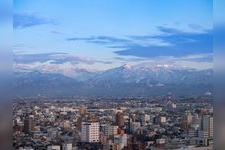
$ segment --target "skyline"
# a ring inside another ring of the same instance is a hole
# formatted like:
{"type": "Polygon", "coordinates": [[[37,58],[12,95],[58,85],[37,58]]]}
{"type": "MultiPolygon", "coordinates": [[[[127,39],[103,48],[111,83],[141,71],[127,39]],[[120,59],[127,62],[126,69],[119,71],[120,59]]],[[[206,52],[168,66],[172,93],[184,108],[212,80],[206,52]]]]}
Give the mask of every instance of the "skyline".
{"type": "Polygon", "coordinates": [[[96,71],[105,70],[126,64],[135,65],[144,63],[155,64],[163,64],[178,65],[202,69],[212,68],[213,54],[212,42],[213,26],[213,19],[212,1],[208,0],[190,1],[191,0],[173,1],[166,2],[161,0],[155,1],[109,1],[86,0],[82,1],[68,1],[67,3],[60,1],[46,1],[40,0],[28,1],[14,0],[14,12],[13,17],[14,21],[13,25],[14,31],[14,43],[13,47],[14,55],[14,66],[23,66],[25,67],[43,65],[68,67],[73,66],[81,69],[84,68],[88,70],[96,71]]]}

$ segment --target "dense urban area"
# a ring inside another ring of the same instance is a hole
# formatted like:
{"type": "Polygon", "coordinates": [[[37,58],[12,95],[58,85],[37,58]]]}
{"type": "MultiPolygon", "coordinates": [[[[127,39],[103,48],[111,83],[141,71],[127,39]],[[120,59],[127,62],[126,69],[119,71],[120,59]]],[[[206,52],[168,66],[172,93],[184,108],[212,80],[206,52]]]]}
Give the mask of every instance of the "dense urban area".
{"type": "Polygon", "coordinates": [[[213,141],[213,115],[212,96],[209,92],[199,97],[175,97],[172,93],[159,97],[94,97],[45,97],[41,96],[33,97],[18,97],[14,98],[13,107],[13,145],[14,149],[25,150],[101,150],[179,150],[186,149],[195,150],[208,150],[212,149],[213,141]]]}

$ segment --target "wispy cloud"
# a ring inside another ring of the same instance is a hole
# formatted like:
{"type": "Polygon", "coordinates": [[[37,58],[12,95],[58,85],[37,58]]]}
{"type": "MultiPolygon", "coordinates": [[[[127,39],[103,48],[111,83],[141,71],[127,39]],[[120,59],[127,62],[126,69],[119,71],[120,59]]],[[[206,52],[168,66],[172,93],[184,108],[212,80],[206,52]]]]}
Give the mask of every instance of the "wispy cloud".
{"type": "Polygon", "coordinates": [[[134,57],[115,57],[113,58],[120,61],[129,62],[135,62],[146,61],[147,59],[146,58],[134,57]]]}
{"type": "Polygon", "coordinates": [[[50,33],[58,35],[62,35],[63,33],[59,31],[55,30],[52,30],[50,33]]]}
{"type": "Polygon", "coordinates": [[[157,29],[160,32],[156,35],[148,35],[136,36],[138,35],[130,36],[126,36],[123,38],[119,38],[107,36],[100,36],[80,37],[68,38],[67,41],[84,41],[88,43],[96,44],[105,46],[109,48],[113,48],[115,53],[119,55],[126,56],[133,56],[151,58],[149,57],[166,56],[171,56],[180,57],[188,55],[207,53],[212,53],[212,30],[206,29],[198,25],[190,24],[190,28],[193,28],[193,30],[186,31],[164,26],[158,26],[157,29]]]}
{"type": "Polygon", "coordinates": [[[41,63],[50,61],[53,64],[62,64],[68,62],[72,64],[81,64],[79,63],[86,64],[92,64],[97,63],[108,64],[112,62],[108,61],[104,61],[98,60],[91,58],[76,56],[71,54],[63,53],[51,53],[33,54],[27,54],[17,53],[15,54],[14,55],[14,63],[23,64],[30,64],[38,62],[41,63]]]}
{"type": "Polygon", "coordinates": [[[76,38],[68,38],[67,41],[85,41],[89,43],[91,43],[103,45],[127,45],[132,44],[132,41],[127,39],[118,38],[107,36],[90,36],[92,37],[76,38]]]}
{"type": "Polygon", "coordinates": [[[195,24],[189,24],[189,27],[192,29],[199,31],[204,31],[204,28],[202,26],[195,24]]]}
{"type": "Polygon", "coordinates": [[[134,46],[171,46],[171,43],[169,43],[160,39],[152,37],[146,36],[141,37],[133,36],[127,36],[122,38],[118,38],[109,36],[92,36],[88,37],[78,37],[65,39],[68,41],[84,41],[88,43],[96,44],[105,46],[109,48],[119,49],[126,48],[134,46]]]}
{"type": "MultiPolygon", "coordinates": [[[[186,67],[188,67],[196,69],[201,69],[199,70],[206,69],[211,69],[213,68],[213,64],[212,60],[213,58],[213,54],[211,53],[202,53],[204,54],[191,55],[183,56],[183,57],[165,56],[158,56],[150,59],[148,58],[139,57],[144,59],[139,61],[135,61],[142,65],[144,64],[151,65],[149,66],[153,65],[153,66],[157,64],[167,64],[175,66],[186,67]]],[[[130,62],[125,56],[125,59],[123,59],[127,61],[127,63],[132,63],[133,61],[131,60],[130,62]]]]}
{"type": "Polygon", "coordinates": [[[52,20],[36,16],[35,15],[21,14],[15,13],[17,14],[13,14],[13,28],[16,29],[21,29],[33,26],[41,25],[46,24],[54,24],[56,23],[52,20]]]}
{"type": "Polygon", "coordinates": [[[134,56],[150,58],[160,56],[167,56],[182,57],[188,55],[200,54],[205,53],[211,53],[213,49],[212,46],[213,43],[212,32],[211,30],[207,30],[204,32],[198,33],[186,32],[171,28],[161,26],[157,29],[163,33],[159,35],[150,36],[152,35],[146,36],[136,36],[131,38],[136,39],[142,40],[153,39],[151,38],[160,40],[169,44],[168,46],[160,45],[154,45],[146,46],[135,44],[137,45],[127,46],[127,48],[122,49],[115,52],[116,54],[126,56],[134,56]]]}
{"type": "Polygon", "coordinates": [[[113,49],[113,51],[118,56],[113,58],[115,61],[119,61],[121,63],[135,64],[144,62],[153,63],[162,62],[166,64],[179,64],[185,65],[185,63],[190,67],[194,64],[200,68],[211,68],[213,59],[212,50],[212,44],[213,40],[212,35],[212,30],[202,28],[201,26],[195,25],[189,25],[194,29],[186,30],[180,30],[164,26],[157,26],[158,33],[153,35],[141,35],[126,36],[123,38],[118,38],[107,36],[94,36],[78,38],[68,38],[67,41],[84,41],[88,43],[92,43],[108,47],[113,49]]]}
{"type": "Polygon", "coordinates": [[[179,58],[179,60],[186,61],[202,62],[211,62],[212,64],[213,60],[213,53],[203,53],[205,54],[190,55],[183,57],[179,58]]]}

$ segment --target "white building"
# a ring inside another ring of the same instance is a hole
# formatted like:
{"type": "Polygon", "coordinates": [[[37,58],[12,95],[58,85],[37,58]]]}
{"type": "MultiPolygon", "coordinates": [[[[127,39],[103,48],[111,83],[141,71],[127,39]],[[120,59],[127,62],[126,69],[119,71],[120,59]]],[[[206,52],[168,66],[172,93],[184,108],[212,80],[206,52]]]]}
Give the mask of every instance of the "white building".
{"type": "Polygon", "coordinates": [[[57,130],[52,129],[48,129],[47,132],[47,136],[51,139],[55,139],[57,136],[57,130]]]}
{"type": "Polygon", "coordinates": [[[213,138],[213,119],[212,115],[209,119],[209,137],[212,138],[213,138]]]}
{"type": "Polygon", "coordinates": [[[141,125],[145,126],[146,124],[150,122],[150,116],[146,114],[142,114],[140,115],[141,125]]]}
{"type": "Polygon", "coordinates": [[[52,146],[48,146],[47,149],[48,150],[60,150],[60,146],[56,145],[50,145],[52,146]]]}
{"type": "Polygon", "coordinates": [[[24,147],[26,148],[20,147],[19,150],[35,150],[32,148],[28,148],[24,147]]]}
{"type": "Polygon", "coordinates": [[[165,139],[161,138],[162,139],[156,139],[156,144],[165,144],[166,140],[165,142],[165,139]]]}
{"type": "Polygon", "coordinates": [[[85,122],[82,122],[81,131],[81,141],[84,142],[99,142],[99,122],[89,121],[85,122]]]}
{"type": "Polygon", "coordinates": [[[118,126],[110,125],[106,125],[104,128],[104,133],[106,136],[115,135],[117,134],[118,130],[118,126]]]}
{"type": "Polygon", "coordinates": [[[167,118],[164,116],[160,116],[156,117],[156,122],[159,123],[166,123],[167,122],[167,118]]]}
{"type": "Polygon", "coordinates": [[[62,150],[72,150],[72,143],[65,143],[63,144],[62,145],[62,150]]]}

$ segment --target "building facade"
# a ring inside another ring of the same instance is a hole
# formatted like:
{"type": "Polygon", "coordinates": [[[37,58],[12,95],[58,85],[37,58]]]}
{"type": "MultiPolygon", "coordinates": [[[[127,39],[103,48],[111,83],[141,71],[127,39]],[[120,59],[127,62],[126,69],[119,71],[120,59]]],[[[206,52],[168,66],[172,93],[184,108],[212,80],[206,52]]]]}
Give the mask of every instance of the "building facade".
{"type": "Polygon", "coordinates": [[[81,141],[84,142],[99,142],[99,122],[93,121],[85,121],[87,122],[82,122],[81,131],[81,141]]]}

